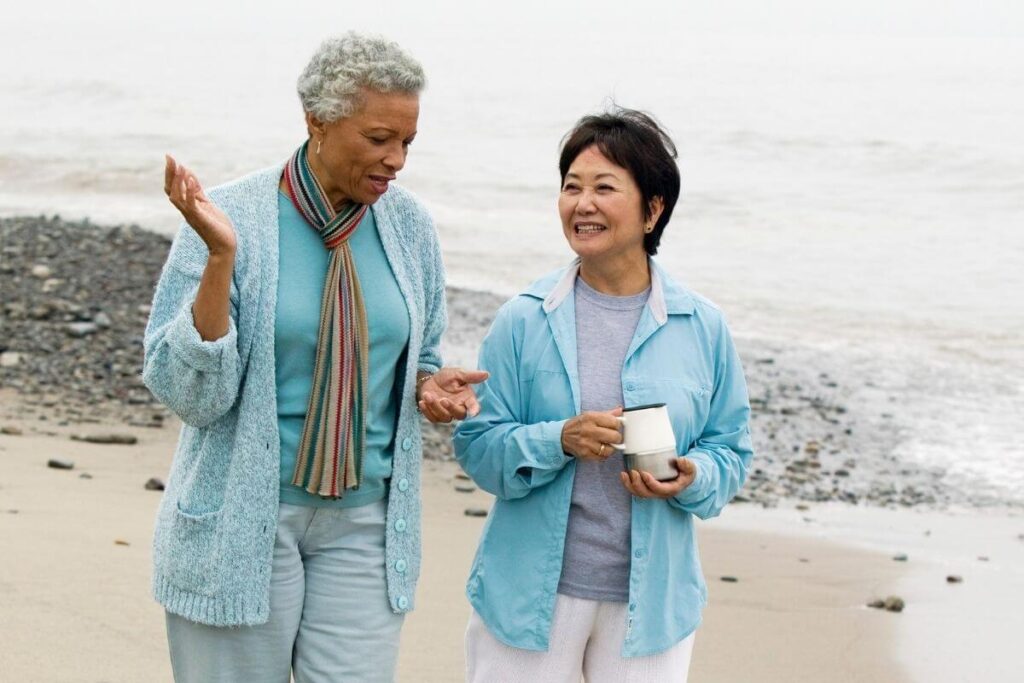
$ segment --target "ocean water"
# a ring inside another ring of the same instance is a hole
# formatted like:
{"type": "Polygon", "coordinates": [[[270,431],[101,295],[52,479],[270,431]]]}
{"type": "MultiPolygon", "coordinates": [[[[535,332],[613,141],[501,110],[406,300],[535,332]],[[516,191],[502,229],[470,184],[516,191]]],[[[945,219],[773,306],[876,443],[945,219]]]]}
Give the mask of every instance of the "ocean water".
{"type": "Polygon", "coordinates": [[[576,118],[613,102],[654,112],[678,143],[684,189],[659,257],[674,274],[725,308],[736,334],[828,349],[852,375],[863,375],[890,393],[882,410],[899,412],[909,425],[898,455],[950,468],[949,481],[1024,502],[1024,159],[1024,12],[1011,3],[948,3],[941,14],[922,2],[761,3],[738,1],[674,8],[666,3],[521,3],[501,10],[450,3],[393,2],[371,7],[257,2],[160,6],[106,0],[96,3],[55,2],[6,11],[0,37],[0,215],[54,213],[174,232],[176,216],[162,194],[162,154],[172,152],[210,186],[286,158],[305,134],[294,81],[320,38],[350,28],[382,32],[399,41],[425,63],[430,84],[422,99],[421,129],[399,181],[419,194],[437,219],[452,284],[509,294],[570,259],[556,214],[558,143],[576,118]]]}

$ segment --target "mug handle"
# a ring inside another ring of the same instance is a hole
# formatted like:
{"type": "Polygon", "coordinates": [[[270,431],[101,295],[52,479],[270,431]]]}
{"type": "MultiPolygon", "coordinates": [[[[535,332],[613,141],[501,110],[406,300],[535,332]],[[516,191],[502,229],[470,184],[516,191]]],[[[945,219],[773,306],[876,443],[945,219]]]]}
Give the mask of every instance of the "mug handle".
{"type": "MultiPolygon", "coordinates": [[[[610,444],[612,448],[617,450],[624,451],[625,449],[625,442],[617,444],[610,444]]],[[[626,426],[626,418],[623,416],[616,416],[616,418],[622,426],[626,426]]]]}

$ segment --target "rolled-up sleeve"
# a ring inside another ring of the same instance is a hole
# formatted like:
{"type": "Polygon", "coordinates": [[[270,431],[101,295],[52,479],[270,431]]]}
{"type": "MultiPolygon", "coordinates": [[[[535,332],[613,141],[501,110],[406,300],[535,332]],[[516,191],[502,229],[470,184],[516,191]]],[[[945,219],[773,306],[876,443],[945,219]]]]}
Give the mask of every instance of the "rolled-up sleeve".
{"type": "Polygon", "coordinates": [[[187,424],[196,427],[207,426],[223,416],[235,402],[241,378],[241,365],[237,342],[237,307],[233,298],[227,334],[216,340],[203,341],[195,326],[192,309],[206,255],[196,256],[197,247],[193,242],[199,237],[187,235],[185,226],[173,246],[157,286],[144,339],[143,381],[153,394],[187,424]]]}

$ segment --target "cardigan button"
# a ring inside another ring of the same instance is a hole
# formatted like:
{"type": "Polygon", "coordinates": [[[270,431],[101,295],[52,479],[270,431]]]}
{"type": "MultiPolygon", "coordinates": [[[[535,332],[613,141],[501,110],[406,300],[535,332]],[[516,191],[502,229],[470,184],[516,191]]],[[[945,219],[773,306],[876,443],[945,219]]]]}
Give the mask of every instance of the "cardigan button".
{"type": "Polygon", "coordinates": [[[407,609],[409,605],[409,599],[405,596],[400,596],[397,600],[397,605],[399,609],[403,610],[407,609]]]}
{"type": "Polygon", "coordinates": [[[394,522],[394,527],[397,532],[404,532],[407,527],[407,521],[403,518],[399,518],[394,522]]]}
{"type": "Polygon", "coordinates": [[[398,490],[402,492],[406,492],[409,488],[409,481],[405,478],[401,478],[397,484],[398,490]]]}
{"type": "Polygon", "coordinates": [[[407,568],[407,564],[404,559],[400,559],[395,562],[394,568],[396,572],[400,573],[404,573],[407,568]]]}
{"type": "Polygon", "coordinates": [[[412,446],[412,439],[407,437],[403,440],[402,444],[402,448],[405,450],[410,450],[412,446]]]}

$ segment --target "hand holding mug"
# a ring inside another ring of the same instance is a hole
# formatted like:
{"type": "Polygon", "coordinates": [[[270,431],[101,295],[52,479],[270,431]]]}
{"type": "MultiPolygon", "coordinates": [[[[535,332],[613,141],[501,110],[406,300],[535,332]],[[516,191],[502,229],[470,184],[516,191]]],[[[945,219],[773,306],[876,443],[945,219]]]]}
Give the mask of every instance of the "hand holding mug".
{"type": "Polygon", "coordinates": [[[561,435],[561,444],[564,452],[581,459],[605,460],[613,453],[616,445],[622,443],[622,436],[619,430],[620,423],[618,419],[622,414],[622,407],[607,411],[586,411],[575,417],[570,419],[564,424],[561,435]]]}
{"type": "Polygon", "coordinates": [[[632,495],[643,498],[652,498],[667,499],[673,497],[688,487],[696,479],[697,467],[693,461],[684,457],[680,457],[675,460],[679,475],[674,480],[666,481],[658,481],[651,473],[634,470],[620,473],[620,478],[624,486],[632,495]]]}

